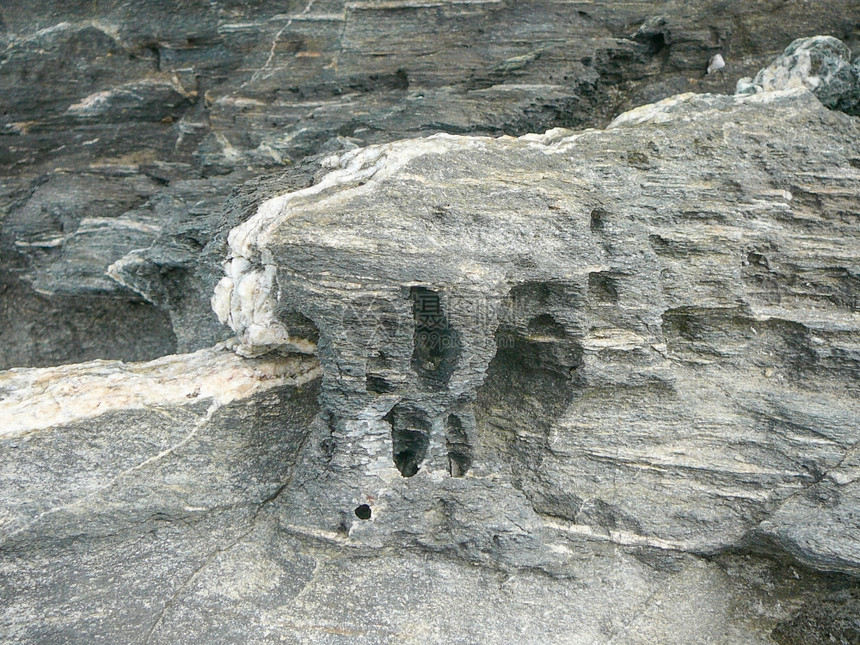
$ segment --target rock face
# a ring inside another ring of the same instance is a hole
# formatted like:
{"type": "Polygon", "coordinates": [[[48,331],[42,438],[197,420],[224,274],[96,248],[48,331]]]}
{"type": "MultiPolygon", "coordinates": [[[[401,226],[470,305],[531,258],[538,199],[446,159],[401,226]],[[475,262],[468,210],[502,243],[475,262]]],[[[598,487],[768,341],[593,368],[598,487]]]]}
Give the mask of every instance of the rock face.
{"type": "Polygon", "coordinates": [[[41,366],[104,358],[141,360],[208,347],[226,336],[208,308],[214,266],[206,259],[220,254],[220,240],[211,254],[200,255],[220,230],[220,207],[235,186],[267,172],[282,177],[278,190],[303,187],[309,171],[303,160],[318,154],[433,132],[521,135],[557,127],[603,126],[622,109],[686,91],[730,91],[739,75],[753,75],[796,37],[827,33],[856,46],[858,0],[820,0],[812,12],[803,0],[757,0],[741,4],[720,2],[561,2],[554,0],[419,1],[285,0],[264,3],[194,0],[171,4],[156,0],[98,2],[33,0],[0,6],[0,260],[5,270],[0,276],[0,367],[41,366]],[[706,75],[710,60],[719,53],[727,64],[720,72],[706,75]]]}
{"type": "MultiPolygon", "coordinates": [[[[228,204],[226,219],[236,221],[211,306],[237,334],[232,353],[223,346],[134,365],[106,362],[0,372],[2,536],[2,642],[308,642],[799,643],[856,642],[860,633],[858,447],[860,443],[860,281],[856,197],[860,188],[858,120],[827,108],[804,86],[743,95],[685,94],[626,112],[602,130],[556,130],[517,138],[438,135],[339,152],[284,179],[249,182],[228,204]]],[[[145,273],[146,254],[132,253],[110,270],[119,279],[145,273]]]]}
{"type": "MultiPolygon", "coordinates": [[[[328,160],[332,170],[313,187],[270,199],[229,237],[232,256],[212,303],[239,334],[242,354],[303,350],[292,321],[315,324],[323,373],[321,400],[332,432],[331,463],[343,480],[325,485],[349,498],[388,499],[391,477],[476,475],[460,487],[505,472],[544,525],[560,531],[587,531],[626,543],[706,554],[744,547],[768,537],[787,543],[795,557],[828,569],[860,571],[860,545],[855,523],[860,501],[853,493],[860,413],[857,376],[860,359],[858,317],[860,247],[852,204],[859,188],[857,124],[801,89],[744,96],[683,95],[625,113],[603,131],[557,131],[514,139],[439,136],[372,147],[328,160]]],[[[383,515],[373,526],[387,531],[383,515]]]]}
{"type": "Polygon", "coordinates": [[[442,643],[854,643],[860,641],[860,288],[858,66],[847,49],[856,44],[857,2],[783,2],[723,3],[446,1],[230,3],[30,3],[0,8],[0,262],[0,367],[0,421],[0,643],[442,643]]]}
{"type": "MultiPolygon", "coordinates": [[[[104,361],[55,368],[15,370],[0,374],[0,412],[4,421],[0,434],[0,506],[2,601],[0,640],[4,643],[71,642],[146,642],[161,622],[156,615],[222,552],[241,546],[292,474],[316,408],[318,362],[310,356],[245,360],[220,347],[135,365],[104,361]]],[[[256,574],[261,590],[282,584],[266,575],[264,547],[248,546],[257,553],[257,573],[237,572],[245,589],[254,589],[256,574]]]]}

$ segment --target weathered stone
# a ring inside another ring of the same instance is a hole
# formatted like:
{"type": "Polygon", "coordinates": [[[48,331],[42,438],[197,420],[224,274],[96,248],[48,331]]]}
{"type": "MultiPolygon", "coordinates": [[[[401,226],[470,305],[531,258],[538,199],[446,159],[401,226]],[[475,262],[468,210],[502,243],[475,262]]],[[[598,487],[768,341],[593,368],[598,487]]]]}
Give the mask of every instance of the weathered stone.
{"type": "MultiPolygon", "coordinates": [[[[91,642],[100,638],[123,642],[145,642],[157,623],[157,616],[201,569],[254,531],[265,510],[290,478],[316,407],[318,363],[311,357],[270,357],[250,362],[221,347],[134,365],[105,361],[53,368],[12,370],[0,374],[0,484],[0,605],[0,642],[91,642]]],[[[261,570],[261,585],[281,584],[276,580],[267,582],[261,570]]],[[[293,572],[301,570],[301,561],[295,561],[293,572]]]]}
{"type": "Polygon", "coordinates": [[[769,66],[761,70],[754,79],[744,78],[738,82],[737,91],[744,94],[802,87],[811,90],[825,106],[852,114],[860,114],[860,62],[851,65],[851,52],[844,43],[828,35],[797,39],[787,47],[784,53],[769,66]]]}
{"type": "Polygon", "coordinates": [[[813,16],[795,2],[763,3],[774,15],[703,3],[692,18],[668,5],[476,2],[313,2],[270,7],[246,21],[248,7],[188,3],[181,13],[144,3],[106,4],[99,20],[80,20],[81,6],[36,2],[0,9],[0,82],[9,89],[4,166],[2,251],[13,271],[3,276],[4,364],[45,363],[97,355],[148,357],[223,339],[207,302],[223,272],[212,303],[238,334],[238,356],[222,346],[140,364],[109,362],[0,372],[0,642],[415,642],[815,643],[855,641],[860,549],[857,478],[860,262],[856,215],[860,160],[856,119],[825,108],[805,87],[740,96],[686,94],[624,113],[605,130],[555,130],[514,139],[443,135],[362,148],[357,145],[437,130],[514,135],[552,125],[602,124],[623,102],[693,88],[719,88],[781,37],[780,18],[839,22],[853,4],[827,3],[813,16]],[[16,91],[29,65],[57,92],[16,91]],[[218,203],[230,188],[291,158],[296,165],[240,185],[220,216],[218,203]],[[706,77],[707,63],[722,51],[728,66],[706,77]],[[62,335],[50,328],[69,310],[75,315],[62,335]],[[113,337],[99,332],[113,312],[113,337]]]}
{"type": "Polygon", "coordinates": [[[196,246],[218,237],[217,208],[241,182],[266,173],[292,174],[305,158],[327,150],[440,132],[520,135],[556,127],[602,127],[621,110],[683,92],[730,92],[738,75],[752,75],[800,34],[827,33],[854,47],[858,0],[821,0],[812,13],[804,0],[758,0],[737,6],[720,2],[579,2],[494,0],[485,2],[346,2],[342,0],[283,1],[258,4],[193,0],[173,5],[153,0],[60,3],[40,0],[0,6],[0,262],[10,270],[3,280],[12,314],[3,318],[0,367],[71,362],[101,357],[140,360],[175,351],[194,351],[224,338],[208,306],[214,267],[196,246]],[[54,340],[40,331],[46,318],[63,319],[67,334],[54,340]],[[116,284],[106,278],[106,269],[132,252],[116,284]],[[705,74],[710,59],[720,53],[728,63],[721,74],[705,74]],[[130,191],[135,195],[82,203],[81,192],[113,195],[130,191]],[[107,237],[87,233],[90,220],[100,221],[107,237]],[[53,241],[55,246],[21,246],[33,242],[53,241]]]}
{"type": "MultiPolygon", "coordinates": [[[[814,540],[784,537],[801,560],[851,572],[860,567],[860,542],[851,523],[859,505],[844,460],[859,439],[856,371],[860,365],[860,329],[857,324],[859,242],[849,206],[860,185],[856,121],[828,109],[802,89],[743,97],[683,95],[621,115],[606,131],[557,131],[514,139],[438,136],[357,150],[329,160],[330,172],[309,188],[270,199],[230,235],[231,260],[213,301],[217,313],[238,332],[244,354],[303,348],[290,325],[297,318],[315,323],[323,372],[322,399],[333,433],[331,462],[344,472],[324,486],[347,499],[386,498],[397,469],[405,476],[506,473],[548,530],[602,533],[623,543],[711,553],[743,547],[758,539],[758,528],[782,536],[786,526],[806,526],[795,503],[768,520],[778,503],[839,477],[843,506],[814,523],[836,522],[828,532],[812,530],[814,540]],[[767,154],[758,152],[766,131],[767,154]]],[[[389,531],[381,516],[374,530],[389,531]]]]}
{"type": "Polygon", "coordinates": [[[0,439],[0,579],[0,643],[105,640],[130,643],[261,642],[357,643],[538,640],[552,642],[768,643],[772,628],[786,643],[830,633],[853,635],[839,600],[853,591],[850,583],[747,556],[704,559],[676,550],[618,543],[618,537],[584,531],[546,531],[523,498],[500,475],[430,478],[423,471],[411,478],[394,477],[387,495],[369,500],[370,518],[362,519],[319,482],[335,483],[337,467],[325,458],[330,428],[316,421],[319,365],[313,357],[242,359],[220,348],[134,365],[104,362],[0,373],[4,425],[0,439]],[[337,530],[320,529],[320,518],[339,515],[337,530]],[[847,626],[826,620],[836,614],[847,626]]]}

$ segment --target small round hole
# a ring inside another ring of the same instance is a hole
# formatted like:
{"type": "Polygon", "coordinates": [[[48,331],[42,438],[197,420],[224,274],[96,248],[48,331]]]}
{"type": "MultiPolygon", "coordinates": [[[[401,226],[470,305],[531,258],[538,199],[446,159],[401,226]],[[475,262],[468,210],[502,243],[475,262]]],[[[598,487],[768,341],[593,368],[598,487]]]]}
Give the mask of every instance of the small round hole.
{"type": "Polygon", "coordinates": [[[370,520],[372,513],[370,506],[366,504],[362,504],[357,507],[354,512],[357,517],[362,520],[370,520]]]}

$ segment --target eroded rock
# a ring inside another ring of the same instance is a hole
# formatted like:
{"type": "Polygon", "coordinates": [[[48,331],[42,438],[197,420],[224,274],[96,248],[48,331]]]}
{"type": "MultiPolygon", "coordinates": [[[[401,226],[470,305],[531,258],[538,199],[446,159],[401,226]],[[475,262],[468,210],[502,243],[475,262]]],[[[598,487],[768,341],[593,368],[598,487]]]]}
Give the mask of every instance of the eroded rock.
{"type": "Polygon", "coordinates": [[[107,640],[135,643],[227,642],[231,641],[341,643],[511,640],[522,634],[548,642],[563,638],[572,642],[767,643],[773,627],[783,643],[827,633],[852,635],[844,598],[852,595],[851,584],[749,556],[722,556],[706,560],[677,550],[622,543],[617,535],[564,530],[547,532],[523,498],[500,476],[427,478],[424,471],[411,478],[396,476],[382,496],[365,498],[368,515],[339,507],[336,470],[324,457],[329,427],[312,420],[318,413],[317,360],[307,356],[240,358],[222,347],[133,365],[105,361],[54,368],[14,370],[0,374],[1,410],[10,423],[0,437],[1,520],[0,525],[0,643],[107,640]],[[334,510],[342,510],[336,530],[323,528],[334,510]],[[840,625],[826,619],[841,615],[840,625]]]}
{"type": "Polygon", "coordinates": [[[682,92],[731,92],[738,75],[752,76],[800,34],[830,34],[855,47],[858,0],[820,0],[812,12],[804,0],[755,0],[736,6],[713,0],[698,2],[592,2],[585,6],[552,0],[472,2],[359,2],[336,0],[251,4],[194,0],[172,5],[156,0],[55,3],[37,0],[0,7],[0,262],[9,272],[1,287],[15,315],[0,315],[0,368],[79,362],[97,358],[144,360],[168,353],[195,351],[225,339],[208,306],[214,266],[202,246],[219,245],[219,209],[234,187],[262,174],[291,175],[306,159],[325,152],[441,132],[482,135],[520,135],[560,127],[603,127],[620,111],[682,92]],[[728,64],[721,74],[705,74],[710,59],[721,52],[728,64]],[[44,334],[45,320],[64,320],[62,338],[44,334]],[[115,199],[82,200],[82,190],[115,199]],[[98,220],[101,234],[94,236],[86,220],[98,220]],[[124,271],[105,273],[128,255],[124,271]]]}
{"type": "MultiPolygon", "coordinates": [[[[238,331],[245,353],[296,348],[277,312],[311,320],[319,331],[318,352],[323,369],[322,402],[332,427],[331,465],[342,477],[326,484],[357,504],[361,496],[387,500],[398,477],[505,474],[529,502],[543,525],[555,531],[586,531],[623,543],[711,553],[748,546],[779,503],[832,476],[857,440],[858,295],[857,236],[849,206],[860,185],[856,121],[825,108],[809,91],[799,89],[751,96],[683,95],[623,114],[606,131],[557,131],[514,139],[439,136],[367,148],[330,159],[331,171],[312,187],[263,202],[256,215],[230,233],[231,260],[214,299],[215,310],[238,331]]],[[[832,568],[856,570],[860,545],[849,525],[791,544],[812,562],[823,556],[832,568]]],[[[373,530],[388,531],[384,510],[373,530]]],[[[844,503],[856,510],[858,499],[849,493],[844,503]]]]}
{"type": "MultiPolygon", "coordinates": [[[[221,347],[136,365],[108,362],[0,373],[0,497],[0,622],[3,642],[315,642],[540,642],[791,643],[855,639],[859,537],[856,531],[859,345],[856,201],[860,180],[857,120],[826,108],[806,87],[738,96],[684,94],[622,114],[606,129],[497,138],[442,135],[335,153],[316,170],[253,181],[227,204],[235,227],[213,306],[238,335],[238,356],[221,347]]],[[[159,267],[192,275],[194,245],[207,226],[179,209],[196,195],[212,195],[204,182],[176,182],[163,206],[175,233],[112,264],[111,276],[192,329],[199,300],[159,281],[159,267]]],[[[667,19],[649,21],[642,46],[677,45],[678,34],[667,19]]],[[[48,216],[37,243],[57,228],[48,216]]]]}

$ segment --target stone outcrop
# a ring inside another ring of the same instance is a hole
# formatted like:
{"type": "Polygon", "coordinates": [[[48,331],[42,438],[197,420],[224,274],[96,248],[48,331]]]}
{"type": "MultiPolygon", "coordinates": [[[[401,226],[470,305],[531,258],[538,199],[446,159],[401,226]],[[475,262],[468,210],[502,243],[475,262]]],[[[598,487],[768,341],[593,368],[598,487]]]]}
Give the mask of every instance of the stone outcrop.
{"type": "MultiPolygon", "coordinates": [[[[683,94],[623,113],[604,128],[496,138],[444,134],[335,152],[286,176],[247,182],[227,203],[220,281],[197,272],[198,288],[210,287],[214,312],[237,334],[228,344],[133,365],[109,361],[0,372],[0,449],[2,642],[293,642],[848,643],[858,640],[860,381],[860,267],[856,206],[860,177],[860,142],[857,118],[824,106],[808,83],[745,94],[683,94]]],[[[148,265],[157,245],[114,262],[109,275],[148,293],[151,302],[178,302],[148,265]]],[[[655,19],[639,28],[640,38],[653,37],[665,24],[655,19]]],[[[223,246],[215,243],[200,256],[209,263],[223,246]]]]}
{"type": "Polygon", "coordinates": [[[544,523],[557,528],[615,535],[622,541],[704,554],[745,547],[767,535],[790,542],[792,552],[804,561],[856,572],[860,566],[852,469],[858,433],[858,237],[850,206],[860,187],[856,121],[828,109],[804,89],[744,96],[682,95],[623,114],[604,131],[554,131],[510,140],[443,135],[373,147],[329,159],[330,172],[312,187],[264,201],[256,215],[230,233],[231,258],[213,301],[216,312],[239,333],[242,354],[316,349],[323,368],[322,401],[332,432],[332,464],[344,468],[343,482],[325,484],[338,492],[384,498],[396,473],[507,474],[544,523]],[[840,506],[810,503],[833,530],[803,539],[810,496],[827,489],[840,506]],[[312,322],[319,336],[303,342],[292,321],[312,322]]]}
{"type": "Polygon", "coordinates": [[[556,0],[419,1],[287,0],[263,3],[193,0],[171,5],[160,0],[80,2],[26,1],[0,6],[0,261],[5,269],[0,276],[0,367],[42,366],[104,358],[141,360],[208,347],[226,336],[207,306],[221,248],[200,255],[221,230],[219,209],[234,187],[266,173],[280,177],[280,187],[301,188],[314,171],[306,158],[359,146],[432,133],[519,135],[560,127],[603,127],[621,110],[683,92],[730,92],[739,76],[752,76],[797,37],[828,33],[855,47],[858,0],[819,0],[812,11],[804,0],[757,0],[743,3],[634,1],[560,2],[556,0]],[[726,64],[719,72],[706,74],[710,62],[719,53],[726,64]]]}
{"type": "Polygon", "coordinates": [[[263,590],[281,584],[266,575],[265,547],[246,541],[290,478],[316,408],[318,362],[312,357],[270,357],[254,360],[242,359],[223,347],[136,364],[102,361],[53,368],[13,370],[0,374],[0,447],[0,597],[2,601],[0,643],[83,643],[103,639],[119,642],[146,642],[161,623],[160,616],[221,552],[246,549],[258,569],[236,571],[238,588],[263,590]]]}

